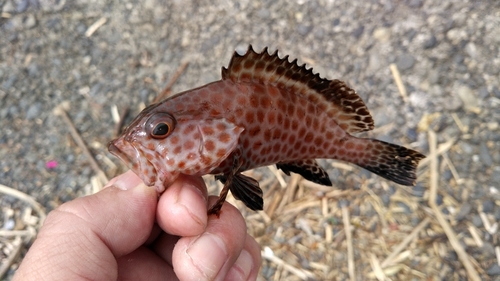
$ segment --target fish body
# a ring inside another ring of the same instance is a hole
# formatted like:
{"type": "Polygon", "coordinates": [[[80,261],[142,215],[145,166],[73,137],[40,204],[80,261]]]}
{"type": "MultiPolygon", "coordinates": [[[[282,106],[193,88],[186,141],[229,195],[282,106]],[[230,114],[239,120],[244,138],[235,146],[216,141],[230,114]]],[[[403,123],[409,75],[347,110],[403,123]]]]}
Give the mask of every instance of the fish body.
{"type": "Polygon", "coordinates": [[[303,66],[298,66],[296,60],[289,62],[288,57],[280,58],[277,53],[269,54],[266,49],[258,54],[251,47],[243,57],[235,53],[228,67],[222,69],[222,79],[198,88],[181,93],[149,106],[140,113],[119,138],[109,142],[108,149],[125,162],[147,185],[152,186],[160,193],[172,183],[179,174],[198,175],[213,174],[225,184],[219,200],[208,212],[218,214],[229,190],[253,210],[263,209],[262,193],[257,181],[240,173],[257,167],[275,164],[287,174],[291,172],[299,173],[307,179],[325,185],[332,185],[328,175],[316,162],[316,158],[336,159],[353,163],[399,184],[410,185],[415,184],[418,161],[425,157],[416,151],[374,139],[358,138],[351,134],[374,129],[373,119],[360,97],[342,81],[324,79],[303,66]]]}

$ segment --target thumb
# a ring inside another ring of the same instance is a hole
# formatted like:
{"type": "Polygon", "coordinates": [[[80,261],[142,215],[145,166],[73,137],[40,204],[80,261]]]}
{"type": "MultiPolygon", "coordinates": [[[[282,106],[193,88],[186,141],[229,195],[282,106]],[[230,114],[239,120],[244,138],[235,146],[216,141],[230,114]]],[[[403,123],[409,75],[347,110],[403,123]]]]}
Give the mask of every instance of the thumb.
{"type": "Polygon", "coordinates": [[[116,258],[131,252],[144,243],[149,236],[154,224],[157,196],[155,190],[145,185],[130,171],[112,180],[107,188],[95,194],[73,200],[60,206],[49,214],[34,243],[28,252],[18,271],[19,276],[35,277],[36,272],[41,276],[51,276],[55,279],[64,279],[68,280],[74,277],[94,279],[98,279],[116,276],[116,258]]]}

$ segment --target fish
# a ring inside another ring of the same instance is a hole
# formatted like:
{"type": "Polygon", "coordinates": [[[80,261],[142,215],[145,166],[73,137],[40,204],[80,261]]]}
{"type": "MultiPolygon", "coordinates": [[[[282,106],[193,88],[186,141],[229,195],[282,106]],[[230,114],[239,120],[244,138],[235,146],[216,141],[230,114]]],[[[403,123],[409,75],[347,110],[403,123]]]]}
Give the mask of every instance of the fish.
{"type": "Polygon", "coordinates": [[[180,174],[201,176],[209,173],[224,184],[219,198],[207,213],[219,215],[229,191],[252,210],[263,210],[263,193],[257,180],[241,173],[262,166],[275,165],[289,176],[291,172],[299,174],[307,180],[323,185],[332,186],[331,178],[315,159],[334,159],[352,163],[398,184],[415,186],[417,165],[425,156],[417,151],[375,139],[355,137],[355,134],[374,129],[374,121],[365,104],[358,94],[343,81],[323,79],[304,64],[299,66],[296,59],[290,62],[288,55],[280,59],[277,49],[272,55],[267,48],[257,53],[250,45],[245,55],[234,53],[227,68],[222,67],[222,79],[191,90],[179,93],[147,107],[132,121],[119,137],[109,142],[108,151],[120,159],[148,185],[154,187],[160,195],[180,174]]]}

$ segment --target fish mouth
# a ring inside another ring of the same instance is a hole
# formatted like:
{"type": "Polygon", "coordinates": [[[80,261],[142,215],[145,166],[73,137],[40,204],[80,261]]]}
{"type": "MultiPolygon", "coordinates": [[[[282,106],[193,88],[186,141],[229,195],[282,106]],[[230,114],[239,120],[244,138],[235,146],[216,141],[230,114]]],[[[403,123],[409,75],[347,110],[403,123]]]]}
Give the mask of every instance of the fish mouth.
{"type": "Polygon", "coordinates": [[[154,174],[156,174],[156,169],[151,162],[150,162],[144,157],[140,157],[141,155],[140,151],[132,144],[120,138],[117,139],[113,140],[108,143],[108,151],[115,156],[125,163],[125,165],[140,177],[146,185],[151,186],[155,184],[156,179],[156,175],[150,175],[150,177],[145,176],[143,171],[150,166],[152,169],[154,174]]]}
{"type": "Polygon", "coordinates": [[[117,142],[120,142],[119,138],[111,141],[108,144],[108,151],[119,159],[126,164],[126,166],[132,169],[134,165],[135,160],[134,162],[132,159],[128,154],[124,152],[118,147],[117,142]]]}

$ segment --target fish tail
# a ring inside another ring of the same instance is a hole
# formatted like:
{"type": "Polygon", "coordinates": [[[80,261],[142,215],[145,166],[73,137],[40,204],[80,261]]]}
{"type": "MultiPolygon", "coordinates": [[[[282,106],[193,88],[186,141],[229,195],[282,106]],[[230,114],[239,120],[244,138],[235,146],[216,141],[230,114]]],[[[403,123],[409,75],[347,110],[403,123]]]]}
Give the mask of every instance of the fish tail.
{"type": "Polygon", "coordinates": [[[364,139],[367,141],[366,146],[366,155],[357,161],[357,165],[387,179],[399,184],[408,186],[415,185],[417,177],[416,172],[419,161],[426,157],[424,155],[416,151],[397,145],[373,139],[364,139]]]}

